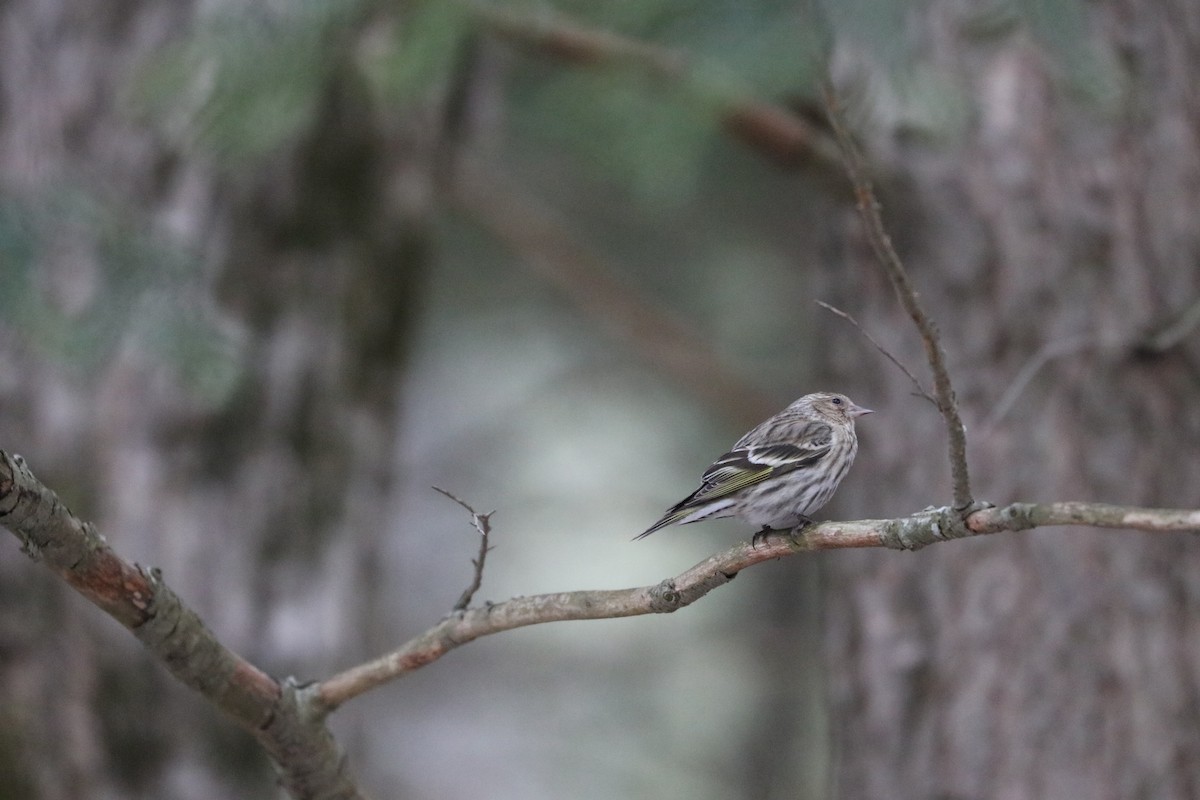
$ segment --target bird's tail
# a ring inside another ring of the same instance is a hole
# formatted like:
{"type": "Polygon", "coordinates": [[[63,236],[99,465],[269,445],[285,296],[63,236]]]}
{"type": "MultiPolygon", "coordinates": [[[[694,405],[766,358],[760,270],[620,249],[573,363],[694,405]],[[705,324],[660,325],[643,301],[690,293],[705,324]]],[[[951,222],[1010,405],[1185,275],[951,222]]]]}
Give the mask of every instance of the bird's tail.
{"type": "Polygon", "coordinates": [[[734,501],[728,498],[695,504],[690,497],[667,511],[657,522],[641,533],[634,537],[635,541],[644,538],[657,531],[673,524],[687,524],[710,518],[728,516],[732,513],[727,510],[732,506],[734,501]]]}
{"type": "Polygon", "coordinates": [[[678,517],[670,512],[669,512],[650,527],[633,538],[634,541],[642,539],[657,531],[674,523],[678,517]]]}

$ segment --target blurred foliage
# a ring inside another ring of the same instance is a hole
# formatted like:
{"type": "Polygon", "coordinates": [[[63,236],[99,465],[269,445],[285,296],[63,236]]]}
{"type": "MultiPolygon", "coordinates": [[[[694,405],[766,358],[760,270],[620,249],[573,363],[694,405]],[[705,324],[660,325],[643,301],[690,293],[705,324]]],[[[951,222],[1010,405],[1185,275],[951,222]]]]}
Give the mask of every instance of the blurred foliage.
{"type": "Polygon", "coordinates": [[[1116,55],[1103,47],[1104,37],[1094,36],[1089,29],[1089,17],[1083,0],[988,0],[969,7],[960,23],[960,30],[965,35],[981,41],[992,40],[1027,32],[1049,57],[1058,70],[1062,86],[1084,102],[1101,111],[1112,111],[1117,107],[1127,91],[1127,82],[1116,55]]]}
{"type": "Polygon", "coordinates": [[[706,111],[678,95],[664,95],[640,81],[631,82],[625,75],[602,72],[568,72],[529,86],[528,93],[514,93],[512,135],[524,143],[523,148],[565,151],[572,153],[572,165],[586,179],[628,186],[634,198],[651,207],[688,202],[693,198],[703,158],[717,134],[706,111]]]}
{"type": "MultiPolygon", "coordinates": [[[[480,4],[528,15],[530,26],[564,23],[665,48],[684,64],[677,84],[633,58],[580,69],[542,58],[514,58],[504,62],[504,141],[508,157],[559,182],[567,172],[584,193],[604,187],[607,201],[618,200],[656,214],[657,225],[696,224],[678,211],[691,204],[720,202],[707,193],[723,191],[711,172],[736,159],[715,115],[716,106],[732,97],[767,99],[786,106],[812,96],[831,39],[845,41],[877,66],[887,99],[871,89],[865,105],[891,108],[886,120],[894,130],[952,139],[969,125],[974,105],[959,77],[933,65],[918,37],[902,35],[929,6],[915,0],[792,3],[776,0],[740,3],[699,0],[601,4],[581,0],[535,1],[480,4]]],[[[429,0],[387,6],[364,0],[309,1],[213,11],[182,38],[165,47],[139,71],[127,99],[180,148],[215,154],[226,166],[261,161],[306,135],[339,70],[352,69],[365,78],[383,112],[392,114],[444,92],[479,24],[474,2],[429,0]]],[[[81,190],[58,190],[34,205],[8,201],[0,210],[0,314],[41,348],[73,363],[93,366],[110,356],[136,319],[134,335],[171,364],[201,402],[221,402],[238,378],[231,339],[218,333],[195,290],[199,267],[189,257],[130,226],[101,201],[81,190]]],[[[1105,109],[1123,97],[1122,73],[1113,55],[1097,51],[1082,0],[993,0],[951,12],[958,34],[985,39],[1025,35],[1046,46],[1070,90],[1105,109]]],[[[759,264],[779,258],[765,245],[733,232],[746,245],[745,260],[759,264]]],[[[769,179],[742,165],[742,178],[769,179]]],[[[724,252],[722,264],[738,263],[739,253],[724,252]]]]}
{"type": "Polygon", "coordinates": [[[61,187],[35,201],[10,198],[0,204],[0,322],[41,354],[90,375],[110,363],[121,344],[130,341],[159,356],[175,371],[192,398],[204,403],[219,403],[231,390],[237,374],[231,338],[216,329],[209,305],[196,301],[200,266],[189,254],[148,234],[110,205],[82,189],[61,187]]]}
{"type": "Polygon", "coordinates": [[[422,2],[394,16],[365,0],[295,3],[273,14],[257,9],[225,12],[200,24],[187,38],[166,49],[142,71],[132,100],[144,114],[159,120],[185,146],[214,152],[227,161],[240,163],[268,156],[308,131],[333,75],[353,64],[386,103],[401,105],[442,83],[455,65],[461,40],[468,34],[467,5],[455,2],[422,2]]]}
{"type": "MultiPolygon", "coordinates": [[[[682,86],[662,87],[662,77],[626,58],[599,68],[571,69],[539,59],[518,59],[506,81],[511,136],[535,147],[568,152],[583,175],[624,185],[648,205],[682,201],[691,196],[715,138],[721,136],[712,110],[719,100],[742,95],[785,103],[814,96],[831,40],[843,40],[875,66],[895,109],[887,117],[902,128],[953,139],[970,119],[970,103],[957,77],[932,68],[919,37],[906,34],[919,15],[930,13],[928,3],[915,0],[815,0],[800,4],[775,0],[739,3],[692,0],[686,2],[594,3],[581,0],[518,0],[503,3],[427,0],[387,7],[364,0],[343,0],[224,12],[200,23],[188,37],[163,51],[142,73],[135,95],[141,107],[188,146],[196,146],[236,162],[267,156],[306,132],[334,72],[348,67],[362,72],[383,104],[398,109],[445,87],[476,24],[476,6],[524,14],[531,29],[564,24],[658,46],[683,58],[682,86]]],[[[951,22],[964,37],[996,38],[1026,31],[1048,48],[1071,88],[1086,98],[1107,104],[1121,86],[1114,59],[1094,50],[1081,0],[995,0],[960,10],[951,22]]]]}
{"type": "Polygon", "coordinates": [[[358,61],[370,83],[382,100],[396,104],[422,99],[432,87],[442,87],[457,64],[460,49],[470,32],[470,23],[467,6],[457,2],[421,2],[410,13],[396,24],[384,24],[376,20],[367,36],[358,61]]]}
{"type": "Polygon", "coordinates": [[[362,4],[353,0],[337,2],[303,2],[290,5],[286,13],[256,6],[234,12],[227,11],[200,23],[188,37],[168,48],[142,70],[132,100],[145,113],[160,120],[184,144],[212,150],[235,162],[266,156],[307,128],[314,118],[322,89],[343,45],[342,34],[349,32],[362,4]]]}

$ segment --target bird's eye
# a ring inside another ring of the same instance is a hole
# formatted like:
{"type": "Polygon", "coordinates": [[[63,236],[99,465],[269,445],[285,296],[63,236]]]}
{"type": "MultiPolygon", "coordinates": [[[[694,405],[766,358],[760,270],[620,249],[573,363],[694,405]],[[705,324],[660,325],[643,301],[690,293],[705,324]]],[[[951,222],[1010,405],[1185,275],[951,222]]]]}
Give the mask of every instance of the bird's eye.
{"type": "Polygon", "coordinates": [[[842,398],[838,397],[834,397],[831,401],[834,405],[839,405],[839,406],[843,404],[842,398]]]}

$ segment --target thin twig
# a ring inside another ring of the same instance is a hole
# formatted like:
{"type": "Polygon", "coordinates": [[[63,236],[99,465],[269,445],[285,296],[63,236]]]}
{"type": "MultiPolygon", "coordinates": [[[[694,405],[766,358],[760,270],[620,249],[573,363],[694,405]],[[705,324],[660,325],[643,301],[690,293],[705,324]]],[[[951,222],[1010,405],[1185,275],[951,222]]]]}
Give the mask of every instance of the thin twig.
{"type": "Polygon", "coordinates": [[[982,425],[984,431],[990,431],[1005,417],[1025,389],[1041,369],[1048,363],[1057,358],[1077,353],[1098,344],[1095,335],[1078,335],[1061,340],[1047,343],[1027,362],[1013,379],[1004,393],[982,425]]]}
{"type": "Polygon", "coordinates": [[[1098,333],[1088,333],[1078,334],[1046,343],[1024,364],[982,425],[983,430],[991,430],[1003,420],[1023,392],[1042,368],[1055,359],[1088,351],[1103,355],[1132,355],[1153,356],[1160,355],[1181,343],[1200,322],[1200,301],[1196,301],[1168,323],[1138,338],[1131,343],[1126,340],[1104,341],[1098,333]]]}
{"type": "Polygon", "coordinates": [[[823,301],[817,300],[816,304],[851,323],[876,349],[902,371],[912,382],[919,396],[923,397],[937,407],[937,401],[928,393],[915,375],[896,357],[866,331],[853,316],[823,301]]]}
{"type": "Polygon", "coordinates": [[[453,608],[454,611],[462,611],[468,608],[475,594],[481,586],[486,557],[487,553],[493,548],[489,545],[490,525],[490,518],[494,511],[483,514],[478,513],[467,503],[448,491],[434,485],[432,488],[461,506],[471,514],[473,525],[480,535],[480,550],[477,558],[470,561],[474,567],[474,573],[471,582],[463,592],[453,608]]]}
{"type": "Polygon", "coordinates": [[[1151,355],[1157,355],[1173,348],[1185,339],[1200,323],[1200,300],[1196,300],[1172,322],[1146,336],[1143,341],[1136,345],[1135,350],[1139,352],[1151,355]]]}
{"type": "Polygon", "coordinates": [[[832,87],[827,85],[824,94],[826,109],[835,137],[843,154],[843,162],[855,192],[858,211],[875,255],[892,283],[902,306],[913,321],[921,337],[933,377],[933,386],[937,405],[947,429],[955,508],[968,509],[973,503],[966,457],[966,437],[936,326],[924,310],[905,268],[894,248],[881,218],[879,204],[865,169],[863,159],[848,130],[839,101],[832,87]]]}

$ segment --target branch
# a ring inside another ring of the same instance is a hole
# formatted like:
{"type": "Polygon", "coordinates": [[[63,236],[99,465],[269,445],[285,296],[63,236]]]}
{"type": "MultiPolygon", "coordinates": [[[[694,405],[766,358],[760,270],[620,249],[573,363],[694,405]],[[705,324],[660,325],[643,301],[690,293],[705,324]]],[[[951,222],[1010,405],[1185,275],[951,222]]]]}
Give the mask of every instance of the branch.
{"type": "Polygon", "coordinates": [[[471,562],[474,568],[474,572],[472,580],[453,607],[453,611],[462,611],[469,606],[475,594],[481,586],[486,556],[489,551],[490,518],[494,511],[486,514],[479,514],[468,504],[448,491],[434,485],[433,489],[450,499],[469,512],[472,517],[472,524],[480,535],[480,548],[478,557],[471,562]]]}
{"type": "Polygon", "coordinates": [[[536,16],[477,2],[467,2],[467,6],[474,19],[494,35],[526,49],[569,63],[589,67],[635,67],[655,79],[673,84],[712,107],[722,127],[734,138],[783,167],[789,168],[809,163],[831,168],[838,163],[837,153],[825,136],[800,115],[787,108],[753,98],[728,75],[719,81],[711,79],[718,71],[709,66],[702,70],[692,68],[686,55],[681,52],[600,30],[589,29],[548,10],[540,10],[536,16]]]}
{"type": "Polygon", "coordinates": [[[90,524],[81,522],[28,469],[21,458],[0,450],[0,523],[19,537],[28,556],[42,561],[88,599],[127,627],[180,679],[249,730],[277,763],[284,787],[293,797],[308,800],[351,800],[361,797],[338,746],[323,723],[324,717],[349,700],[403,676],[480,637],[527,626],[557,621],[613,618],[677,611],[732,580],[740,571],[761,562],[817,550],[857,547],[883,547],[911,550],[955,538],[1056,525],[1076,525],[1158,531],[1200,531],[1200,510],[1154,509],[1079,502],[1024,504],[983,508],[964,517],[956,508],[932,508],[901,519],[819,523],[788,534],[771,536],[757,546],[745,541],[653,586],[619,590],[580,591],[515,598],[503,603],[459,610],[389,654],[300,689],[291,679],[281,685],[222,645],[162,582],[157,572],[129,564],[116,555],[90,524]]]}
{"type": "Polygon", "coordinates": [[[1200,530],[1200,510],[1153,509],[1089,503],[1067,502],[1044,504],[1016,503],[1002,508],[990,507],[972,512],[965,519],[955,508],[931,509],[900,519],[818,523],[791,535],[770,536],[759,547],[744,541],[703,561],[675,577],[651,586],[617,590],[578,591],[522,597],[456,612],[392,652],[324,680],[315,687],[318,700],[327,712],[362,694],[404,676],[439,659],[448,652],[481,637],[531,625],[570,620],[606,619],[677,611],[731,581],[741,571],[755,564],[815,550],[868,547],[914,550],[936,542],[965,537],[1057,525],[1078,525],[1159,532],[1200,530]]]}
{"type": "Polygon", "coordinates": [[[936,326],[924,310],[903,264],[895,250],[881,218],[880,207],[865,169],[862,157],[847,128],[839,101],[832,88],[826,86],[825,104],[834,133],[842,152],[843,162],[855,192],[858,211],[864,225],[867,237],[878,260],[891,282],[902,306],[913,321],[922,339],[933,377],[936,403],[947,428],[955,507],[964,510],[972,506],[973,502],[966,459],[966,436],[945,362],[945,355],[936,326]]]}
{"type": "Polygon", "coordinates": [[[37,480],[21,458],[0,450],[0,523],[20,539],[23,551],[33,560],[41,562],[83,596],[127,628],[180,681],[196,691],[253,734],[275,762],[282,784],[292,797],[318,800],[362,798],[339,747],[314,711],[312,690],[299,688],[289,681],[281,684],[220,643],[197,616],[163,583],[160,572],[129,563],[117,555],[91,524],[80,521],[50,489],[37,480]]]}

